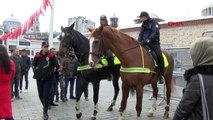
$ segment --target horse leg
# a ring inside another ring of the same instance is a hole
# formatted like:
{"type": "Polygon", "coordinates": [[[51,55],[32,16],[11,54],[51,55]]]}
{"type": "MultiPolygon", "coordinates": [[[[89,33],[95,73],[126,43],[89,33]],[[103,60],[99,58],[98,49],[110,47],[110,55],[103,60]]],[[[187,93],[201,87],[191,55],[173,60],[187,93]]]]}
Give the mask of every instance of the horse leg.
{"type": "Polygon", "coordinates": [[[112,111],[113,109],[113,105],[114,107],[117,99],[117,97],[119,93],[119,89],[120,91],[119,86],[119,80],[118,82],[119,78],[120,77],[116,77],[115,79],[115,76],[113,82],[114,92],[114,96],[110,106],[108,107],[107,111],[112,111]]]}
{"type": "Polygon", "coordinates": [[[170,103],[171,95],[171,86],[172,88],[174,84],[173,83],[172,78],[172,74],[167,74],[165,78],[166,90],[166,96],[167,98],[166,103],[167,103],[165,107],[164,117],[165,119],[169,118],[170,103]]]}
{"type": "Polygon", "coordinates": [[[82,114],[80,110],[80,99],[84,90],[87,88],[88,84],[89,83],[85,81],[87,80],[83,80],[81,77],[77,77],[76,81],[76,107],[75,105],[76,112],[76,116],[78,119],[81,118],[82,114]],[[79,92],[78,94],[77,92],[78,90],[79,92]]]}
{"type": "Polygon", "coordinates": [[[151,108],[148,113],[148,117],[153,117],[155,112],[157,108],[157,102],[158,90],[157,83],[153,83],[155,84],[152,84],[153,91],[152,104],[151,108]]]}
{"type": "Polygon", "coordinates": [[[140,117],[142,109],[142,105],[143,93],[143,89],[144,87],[139,85],[136,87],[136,91],[137,97],[136,95],[137,101],[136,105],[137,117],[140,117]]]}
{"type": "Polygon", "coordinates": [[[126,80],[123,80],[122,85],[122,97],[121,104],[119,110],[119,112],[122,112],[120,113],[121,117],[120,115],[121,118],[119,119],[124,120],[125,120],[125,111],[127,103],[127,101],[129,94],[130,86],[124,82],[126,80]]]}
{"type": "Polygon", "coordinates": [[[93,91],[94,95],[93,95],[94,109],[92,117],[91,115],[91,120],[95,120],[96,119],[96,115],[97,115],[99,109],[98,108],[98,104],[99,94],[99,90],[100,86],[99,88],[100,84],[100,80],[99,82],[93,84],[93,91]]]}

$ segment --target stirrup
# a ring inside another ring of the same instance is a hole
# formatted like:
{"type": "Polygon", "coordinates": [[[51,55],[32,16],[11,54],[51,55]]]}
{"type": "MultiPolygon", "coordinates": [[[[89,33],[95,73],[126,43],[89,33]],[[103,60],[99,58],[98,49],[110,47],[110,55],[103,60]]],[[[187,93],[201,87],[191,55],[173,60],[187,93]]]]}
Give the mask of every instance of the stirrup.
{"type": "Polygon", "coordinates": [[[113,75],[111,73],[108,77],[108,81],[112,81],[113,79],[113,75]]]}

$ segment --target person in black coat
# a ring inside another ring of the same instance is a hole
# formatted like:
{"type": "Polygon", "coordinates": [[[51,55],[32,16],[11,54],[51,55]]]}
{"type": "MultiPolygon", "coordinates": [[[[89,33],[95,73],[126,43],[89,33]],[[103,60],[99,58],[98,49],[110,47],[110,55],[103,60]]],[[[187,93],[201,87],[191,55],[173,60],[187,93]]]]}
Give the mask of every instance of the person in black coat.
{"type": "Polygon", "coordinates": [[[39,98],[43,106],[43,116],[44,120],[48,120],[48,114],[49,98],[51,87],[51,80],[53,79],[55,68],[59,68],[59,65],[57,60],[54,54],[50,53],[48,49],[49,45],[48,42],[42,42],[41,51],[37,53],[36,54],[34,58],[32,66],[34,74],[33,78],[37,80],[37,85],[39,98]]]}
{"type": "Polygon", "coordinates": [[[27,92],[28,88],[29,81],[28,80],[28,73],[31,66],[31,61],[29,56],[27,56],[27,52],[26,49],[23,49],[21,52],[21,59],[22,57],[21,62],[21,73],[20,82],[20,86],[19,86],[20,88],[20,92],[22,92],[22,87],[23,77],[25,77],[25,91],[23,92],[27,92]]]}
{"type": "Polygon", "coordinates": [[[141,12],[140,16],[139,16],[142,22],[141,29],[139,35],[138,40],[142,45],[147,46],[156,54],[157,59],[156,60],[156,64],[157,62],[160,72],[160,83],[163,83],[164,69],[164,63],[161,49],[160,44],[160,27],[156,20],[150,18],[149,14],[147,12],[143,11],[144,12],[141,12]]]}
{"type": "Polygon", "coordinates": [[[211,38],[202,38],[194,43],[190,49],[191,58],[193,63],[193,68],[189,69],[185,71],[184,77],[187,82],[182,98],[176,110],[174,115],[173,120],[204,120],[203,115],[202,103],[201,96],[200,83],[198,75],[199,72],[203,78],[204,87],[206,98],[207,106],[209,111],[210,119],[211,120],[213,120],[213,69],[213,39],[211,38]]]}

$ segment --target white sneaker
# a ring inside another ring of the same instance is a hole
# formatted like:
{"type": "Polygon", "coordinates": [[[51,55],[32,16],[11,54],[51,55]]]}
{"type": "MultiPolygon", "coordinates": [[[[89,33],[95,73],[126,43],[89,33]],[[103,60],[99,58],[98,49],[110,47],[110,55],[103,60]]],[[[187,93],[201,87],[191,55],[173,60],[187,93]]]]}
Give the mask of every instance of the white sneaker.
{"type": "Polygon", "coordinates": [[[18,91],[21,93],[22,93],[22,90],[18,91]]]}
{"type": "Polygon", "coordinates": [[[27,93],[28,91],[29,90],[24,90],[24,93],[27,93]]]}

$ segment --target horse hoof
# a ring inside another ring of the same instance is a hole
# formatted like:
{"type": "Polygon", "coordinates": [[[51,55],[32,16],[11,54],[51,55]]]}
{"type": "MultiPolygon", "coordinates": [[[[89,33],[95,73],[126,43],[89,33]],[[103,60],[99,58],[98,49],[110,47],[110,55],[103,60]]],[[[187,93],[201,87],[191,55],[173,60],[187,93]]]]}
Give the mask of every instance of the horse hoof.
{"type": "Polygon", "coordinates": [[[110,106],[107,110],[108,111],[112,111],[114,109],[110,106]]]}
{"type": "Polygon", "coordinates": [[[81,112],[77,114],[76,115],[76,116],[78,119],[81,118],[82,114],[81,112]]]}
{"type": "Polygon", "coordinates": [[[154,115],[154,113],[148,113],[147,117],[153,117],[154,115]]]}
{"type": "Polygon", "coordinates": [[[165,112],[163,117],[164,119],[168,119],[169,117],[169,113],[167,112],[165,112]]]}

